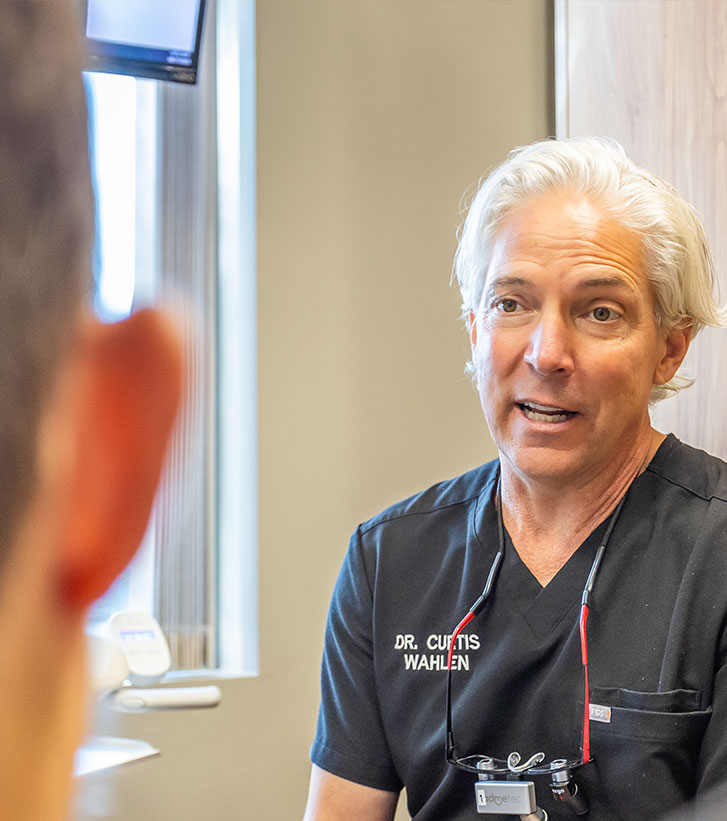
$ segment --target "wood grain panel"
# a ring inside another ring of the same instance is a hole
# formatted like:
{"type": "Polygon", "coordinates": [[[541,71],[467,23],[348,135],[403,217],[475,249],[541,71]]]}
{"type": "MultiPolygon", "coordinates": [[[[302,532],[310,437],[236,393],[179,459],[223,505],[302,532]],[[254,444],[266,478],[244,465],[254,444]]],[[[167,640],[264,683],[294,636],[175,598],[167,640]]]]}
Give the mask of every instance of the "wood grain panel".
{"type": "MultiPolygon", "coordinates": [[[[612,136],[622,142],[633,159],[670,181],[696,208],[707,227],[723,299],[727,292],[727,0],[556,0],[556,124],[558,137],[595,134],[612,136]]],[[[682,439],[727,459],[727,389],[724,376],[727,371],[727,331],[707,329],[693,344],[684,370],[697,379],[691,388],[657,405],[652,412],[658,428],[673,431],[682,439]]]]}

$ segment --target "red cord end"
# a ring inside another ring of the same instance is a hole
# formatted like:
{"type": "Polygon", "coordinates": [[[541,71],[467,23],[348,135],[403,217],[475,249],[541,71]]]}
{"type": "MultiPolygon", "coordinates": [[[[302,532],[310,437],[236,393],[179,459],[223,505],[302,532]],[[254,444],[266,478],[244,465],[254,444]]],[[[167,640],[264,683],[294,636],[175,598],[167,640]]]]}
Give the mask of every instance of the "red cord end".
{"type": "Polygon", "coordinates": [[[584,763],[590,762],[590,701],[589,697],[588,664],[587,643],[586,624],[589,611],[588,605],[584,603],[581,608],[579,623],[583,667],[585,684],[584,689],[584,706],[583,737],[582,750],[584,763]]]}
{"type": "Polygon", "coordinates": [[[586,624],[589,612],[588,604],[582,604],[579,622],[580,630],[580,636],[582,656],[582,662],[585,667],[588,664],[587,647],[586,624]]]}
{"type": "Polygon", "coordinates": [[[447,669],[451,670],[452,661],[456,640],[459,634],[470,621],[475,617],[475,611],[470,611],[461,621],[457,626],[450,637],[447,661],[447,669]]]}

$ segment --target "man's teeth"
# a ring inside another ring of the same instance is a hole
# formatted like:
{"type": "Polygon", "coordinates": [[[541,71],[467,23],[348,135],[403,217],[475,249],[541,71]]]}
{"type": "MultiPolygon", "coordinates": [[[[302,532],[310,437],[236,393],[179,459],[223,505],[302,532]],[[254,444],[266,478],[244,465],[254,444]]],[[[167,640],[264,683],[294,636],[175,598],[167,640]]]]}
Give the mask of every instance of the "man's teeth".
{"type": "Polygon", "coordinates": [[[563,409],[539,405],[535,403],[523,403],[519,405],[526,417],[534,421],[543,422],[554,423],[566,421],[573,413],[563,409]]]}

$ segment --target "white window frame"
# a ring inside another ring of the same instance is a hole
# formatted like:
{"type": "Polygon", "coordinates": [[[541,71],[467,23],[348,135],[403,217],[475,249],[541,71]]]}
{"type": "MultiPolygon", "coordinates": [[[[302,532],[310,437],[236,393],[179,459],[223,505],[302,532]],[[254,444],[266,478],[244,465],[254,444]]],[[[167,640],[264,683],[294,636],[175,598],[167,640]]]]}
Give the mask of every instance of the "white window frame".
{"type": "Polygon", "coordinates": [[[134,574],[154,563],[154,611],[170,641],[175,669],[188,673],[256,674],[258,667],[257,593],[256,309],[255,0],[208,0],[197,87],[155,81],[155,156],[139,151],[136,177],[152,190],[137,191],[136,212],[137,237],[135,307],[153,302],[171,306],[188,340],[187,399],[171,442],[170,455],[147,538],[155,543],[154,551],[143,551],[134,574]],[[143,235],[153,225],[154,243],[143,235]]]}

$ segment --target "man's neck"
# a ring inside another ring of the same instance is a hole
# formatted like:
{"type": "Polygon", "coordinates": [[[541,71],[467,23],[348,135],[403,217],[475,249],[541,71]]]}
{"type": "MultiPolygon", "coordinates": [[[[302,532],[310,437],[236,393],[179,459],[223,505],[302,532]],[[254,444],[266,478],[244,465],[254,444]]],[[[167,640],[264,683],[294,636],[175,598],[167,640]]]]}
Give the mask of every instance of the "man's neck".
{"type": "Polygon", "coordinates": [[[644,471],[664,439],[664,435],[650,428],[648,433],[629,452],[626,458],[616,461],[612,471],[599,471],[592,477],[581,477],[567,485],[548,481],[531,481],[519,475],[507,460],[502,460],[502,494],[504,523],[521,559],[544,587],[555,576],[589,534],[612,512],[635,478],[644,471]]]}

